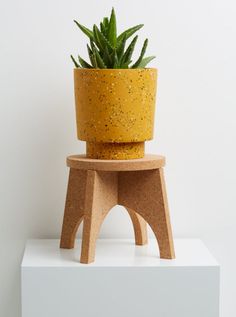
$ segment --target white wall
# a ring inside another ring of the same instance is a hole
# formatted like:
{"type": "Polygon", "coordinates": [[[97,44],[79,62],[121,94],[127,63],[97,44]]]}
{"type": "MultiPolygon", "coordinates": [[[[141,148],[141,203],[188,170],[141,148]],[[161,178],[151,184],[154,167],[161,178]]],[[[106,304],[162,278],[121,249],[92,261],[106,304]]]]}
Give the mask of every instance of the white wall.
{"type": "MultiPolygon", "coordinates": [[[[178,237],[201,237],[222,265],[222,292],[221,309],[223,317],[233,316],[235,312],[234,295],[236,282],[234,249],[236,218],[235,188],[236,172],[235,166],[236,156],[235,146],[236,128],[236,60],[236,5],[234,0],[194,0],[98,1],[55,1],[10,0],[0,2],[0,151],[0,301],[0,317],[20,317],[20,281],[19,269],[26,238],[59,237],[61,227],[68,171],[65,165],[65,158],[68,154],[85,152],[84,143],[76,141],[72,71],[73,66],[69,58],[70,53],[85,55],[85,36],[78,31],[72,21],[76,17],[84,24],[90,26],[110,11],[112,4],[116,8],[119,25],[123,28],[143,22],[146,26],[140,33],[143,40],[147,35],[151,41],[147,53],[158,55],[151,65],[159,68],[159,88],[156,117],[155,140],[146,144],[147,152],[166,154],[167,159],[166,176],[174,234],[178,237]]],[[[117,207],[108,217],[102,228],[101,237],[133,236],[132,229],[127,215],[117,207]]]]}

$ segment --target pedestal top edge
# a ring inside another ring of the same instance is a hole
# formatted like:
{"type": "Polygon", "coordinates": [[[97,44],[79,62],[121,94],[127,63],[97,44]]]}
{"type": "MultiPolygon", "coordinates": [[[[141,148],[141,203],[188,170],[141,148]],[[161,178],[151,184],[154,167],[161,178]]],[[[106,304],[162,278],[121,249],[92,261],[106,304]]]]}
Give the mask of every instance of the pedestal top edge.
{"type": "Polygon", "coordinates": [[[198,239],[175,239],[174,241],[176,252],[176,259],[172,260],[161,259],[157,253],[157,244],[155,239],[149,239],[148,245],[142,246],[135,246],[134,239],[97,239],[96,261],[88,265],[79,262],[81,247],[81,240],[76,240],[75,248],[67,250],[59,248],[59,239],[34,239],[28,240],[25,249],[24,255],[21,266],[23,268],[33,268],[52,267],[71,268],[71,267],[87,269],[97,267],[153,267],[157,269],[163,268],[174,269],[189,267],[193,267],[200,270],[204,267],[219,268],[219,264],[209,251],[202,241],[198,239]]]}

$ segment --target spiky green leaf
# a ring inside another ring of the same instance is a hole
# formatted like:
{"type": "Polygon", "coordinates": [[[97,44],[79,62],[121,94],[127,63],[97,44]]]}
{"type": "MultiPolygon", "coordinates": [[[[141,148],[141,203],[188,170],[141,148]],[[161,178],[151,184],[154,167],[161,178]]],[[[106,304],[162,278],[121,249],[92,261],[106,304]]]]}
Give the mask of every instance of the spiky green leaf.
{"type": "Polygon", "coordinates": [[[144,42],[141,52],[141,53],[138,59],[131,67],[132,68],[138,68],[141,62],[146,51],[146,49],[148,44],[148,40],[147,38],[144,42]]]}
{"type": "Polygon", "coordinates": [[[108,34],[109,22],[109,21],[108,17],[104,17],[103,20],[102,25],[103,23],[104,29],[104,35],[107,39],[108,34]]]}
{"type": "Polygon", "coordinates": [[[75,19],[74,21],[78,27],[79,27],[81,31],[91,39],[93,39],[93,32],[91,30],[77,22],[75,19]]]}
{"type": "Polygon", "coordinates": [[[90,61],[93,67],[96,68],[96,65],[94,63],[93,52],[87,43],[87,49],[90,61]]]}
{"type": "Polygon", "coordinates": [[[107,46],[109,50],[112,50],[113,49],[111,44],[110,43],[106,38],[102,32],[100,32],[100,31],[96,25],[94,25],[93,30],[95,42],[98,47],[101,51],[105,50],[105,49],[107,46]]]}
{"type": "Polygon", "coordinates": [[[140,24],[138,25],[137,25],[126,30],[119,35],[117,39],[117,43],[119,43],[124,37],[126,34],[126,39],[128,39],[130,37],[137,31],[144,26],[144,24],[140,24]]]}
{"type": "Polygon", "coordinates": [[[99,52],[95,46],[92,47],[93,52],[93,56],[94,55],[96,59],[96,63],[98,68],[107,68],[100,54],[99,53],[99,52]]]}
{"type": "Polygon", "coordinates": [[[117,41],[117,37],[116,20],[115,11],[113,7],[112,10],[109,22],[108,31],[108,39],[114,49],[116,46],[117,41]]]}
{"type": "Polygon", "coordinates": [[[122,58],[121,59],[121,64],[125,64],[130,62],[135,46],[138,38],[138,35],[136,35],[131,42],[125,52],[122,58]]]}
{"type": "Polygon", "coordinates": [[[97,64],[96,55],[94,54],[91,55],[92,64],[94,67],[95,68],[99,68],[97,64]]]}
{"type": "Polygon", "coordinates": [[[148,63],[156,57],[154,56],[148,56],[150,57],[143,58],[138,67],[136,68],[145,68],[148,63]]]}
{"type": "Polygon", "coordinates": [[[117,54],[116,49],[114,49],[112,55],[111,54],[112,62],[112,68],[115,68],[113,69],[118,68],[119,68],[119,62],[117,54]]]}
{"type": "Polygon", "coordinates": [[[96,58],[97,64],[99,68],[103,68],[101,69],[107,68],[105,64],[98,51],[96,51],[96,56],[95,54],[96,58]]]}
{"type": "Polygon", "coordinates": [[[111,56],[107,47],[106,46],[103,52],[100,52],[101,55],[102,53],[102,58],[107,68],[108,68],[112,67],[113,63],[112,65],[112,60],[111,56]]]}
{"type": "Polygon", "coordinates": [[[101,34],[102,32],[105,36],[105,28],[102,22],[100,22],[100,28],[101,34]]]}
{"type": "Polygon", "coordinates": [[[83,68],[94,68],[82,58],[78,55],[78,58],[80,63],[83,68]]]}
{"type": "Polygon", "coordinates": [[[99,49],[100,50],[104,49],[103,48],[103,46],[101,42],[100,41],[98,34],[98,29],[96,25],[94,23],[93,29],[94,41],[97,46],[99,49]]]}
{"type": "Polygon", "coordinates": [[[71,58],[76,68],[80,68],[80,66],[77,62],[73,56],[74,55],[70,55],[71,58]]]}
{"type": "Polygon", "coordinates": [[[88,44],[87,43],[87,47],[88,55],[92,55],[93,53],[93,52],[88,44]]]}
{"type": "Polygon", "coordinates": [[[90,41],[90,45],[93,52],[93,54],[95,49],[100,49],[95,45],[95,41],[94,43],[91,39],[90,41]]]}
{"type": "Polygon", "coordinates": [[[109,18],[108,17],[104,17],[103,20],[103,24],[105,28],[108,28],[109,24],[109,18]]]}
{"type": "Polygon", "coordinates": [[[124,53],[126,42],[126,34],[123,39],[120,43],[116,50],[117,50],[117,55],[119,60],[121,60],[124,53]]]}

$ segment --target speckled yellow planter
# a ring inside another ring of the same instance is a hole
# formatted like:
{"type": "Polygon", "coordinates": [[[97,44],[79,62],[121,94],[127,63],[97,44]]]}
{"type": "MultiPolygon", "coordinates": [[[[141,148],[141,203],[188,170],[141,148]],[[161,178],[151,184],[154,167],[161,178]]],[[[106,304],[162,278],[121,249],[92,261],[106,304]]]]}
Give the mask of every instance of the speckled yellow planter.
{"type": "Polygon", "coordinates": [[[153,138],[154,117],[157,75],[157,70],[152,68],[145,69],[74,69],[76,112],[77,131],[78,139],[83,140],[87,142],[86,153],[89,158],[109,159],[129,159],[140,158],[144,156],[144,142],[153,138]]]}

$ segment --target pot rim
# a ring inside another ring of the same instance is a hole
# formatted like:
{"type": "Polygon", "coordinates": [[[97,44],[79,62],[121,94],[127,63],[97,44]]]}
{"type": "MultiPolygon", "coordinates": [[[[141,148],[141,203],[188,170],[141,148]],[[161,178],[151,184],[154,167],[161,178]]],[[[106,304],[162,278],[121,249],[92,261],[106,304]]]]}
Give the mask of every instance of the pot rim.
{"type": "Polygon", "coordinates": [[[126,69],[122,68],[118,69],[108,68],[74,68],[74,72],[79,71],[89,71],[87,72],[93,71],[91,72],[96,71],[105,71],[122,72],[132,71],[133,72],[138,71],[142,71],[146,70],[148,71],[153,70],[158,71],[158,69],[156,68],[137,68],[131,69],[133,68],[126,69]]]}

